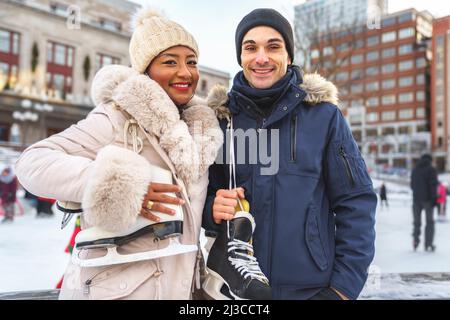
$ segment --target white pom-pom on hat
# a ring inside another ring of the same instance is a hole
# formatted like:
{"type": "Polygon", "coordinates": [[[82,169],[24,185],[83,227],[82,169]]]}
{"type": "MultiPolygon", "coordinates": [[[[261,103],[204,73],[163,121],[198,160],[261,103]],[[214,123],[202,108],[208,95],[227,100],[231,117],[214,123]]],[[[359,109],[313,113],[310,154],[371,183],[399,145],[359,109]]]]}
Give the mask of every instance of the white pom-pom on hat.
{"type": "Polygon", "coordinates": [[[132,27],[134,31],[138,26],[144,25],[145,21],[146,20],[154,17],[165,18],[161,12],[154,8],[143,8],[136,11],[136,12],[132,18],[132,27]]]}

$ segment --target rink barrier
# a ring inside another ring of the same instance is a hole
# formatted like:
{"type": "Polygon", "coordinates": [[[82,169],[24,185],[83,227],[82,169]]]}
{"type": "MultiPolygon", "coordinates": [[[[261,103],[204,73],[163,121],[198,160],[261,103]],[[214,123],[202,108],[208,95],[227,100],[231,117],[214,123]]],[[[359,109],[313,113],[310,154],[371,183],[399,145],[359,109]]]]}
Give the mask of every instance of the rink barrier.
{"type": "MultiPolygon", "coordinates": [[[[366,286],[359,298],[361,300],[450,300],[450,290],[446,290],[450,287],[450,272],[437,272],[433,273],[399,273],[381,274],[378,279],[372,274],[366,283],[366,286]],[[424,291],[424,286],[428,289],[424,291]]],[[[0,293],[0,300],[58,300],[59,290],[52,290],[30,291],[25,291],[4,293],[0,293]]]]}

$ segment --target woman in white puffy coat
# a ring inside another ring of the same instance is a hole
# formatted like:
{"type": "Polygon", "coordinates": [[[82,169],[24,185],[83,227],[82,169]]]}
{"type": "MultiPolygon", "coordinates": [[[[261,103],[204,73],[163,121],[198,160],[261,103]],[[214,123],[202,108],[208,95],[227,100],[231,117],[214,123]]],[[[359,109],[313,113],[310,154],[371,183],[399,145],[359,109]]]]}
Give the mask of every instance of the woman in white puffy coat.
{"type": "MultiPolygon", "coordinates": [[[[95,76],[92,87],[92,97],[96,107],[86,118],[63,132],[50,137],[31,146],[23,153],[16,166],[17,175],[23,186],[33,194],[79,204],[82,208],[81,228],[98,227],[114,232],[121,232],[134,224],[139,215],[154,221],[158,218],[147,209],[148,201],[154,202],[152,210],[170,214],[164,203],[181,203],[184,212],[183,233],[179,240],[183,244],[198,245],[202,213],[208,182],[207,169],[214,161],[223,139],[215,114],[204,101],[194,96],[199,76],[197,66],[198,48],[194,39],[183,27],[149,10],[139,12],[130,45],[131,67],[119,66],[104,67],[95,76]],[[173,185],[165,186],[151,182],[153,165],[173,172],[173,185]],[[161,192],[169,190],[176,192],[177,197],[167,201],[161,192]]],[[[193,252],[150,260],[98,267],[81,267],[71,263],[66,271],[59,299],[190,299],[195,288],[199,288],[199,252],[193,252]]],[[[127,254],[165,248],[169,240],[154,241],[154,237],[146,234],[120,247],[119,253],[127,254]]],[[[82,259],[88,259],[105,255],[105,249],[88,249],[82,251],[82,259]]]]}

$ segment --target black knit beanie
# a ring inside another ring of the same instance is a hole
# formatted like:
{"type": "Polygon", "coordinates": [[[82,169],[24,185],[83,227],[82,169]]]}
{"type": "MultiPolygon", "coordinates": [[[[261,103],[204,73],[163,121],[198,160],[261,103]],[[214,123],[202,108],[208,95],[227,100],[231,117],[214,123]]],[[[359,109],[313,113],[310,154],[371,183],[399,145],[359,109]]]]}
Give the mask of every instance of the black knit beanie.
{"type": "Polygon", "coordinates": [[[294,59],[294,40],[293,31],[288,20],[281,15],[280,13],[273,9],[263,8],[255,9],[243,18],[236,29],[235,40],[237,59],[240,66],[241,64],[241,58],[242,42],[244,37],[249,30],[258,26],[268,26],[273,28],[281,34],[285,42],[287,51],[292,63],[294,59]]]}

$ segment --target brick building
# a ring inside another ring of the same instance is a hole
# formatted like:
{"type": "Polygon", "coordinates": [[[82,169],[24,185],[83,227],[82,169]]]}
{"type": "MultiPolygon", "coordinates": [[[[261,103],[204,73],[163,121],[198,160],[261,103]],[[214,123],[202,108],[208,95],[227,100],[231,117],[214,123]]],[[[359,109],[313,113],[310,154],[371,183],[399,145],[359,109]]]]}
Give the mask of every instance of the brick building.
{"type": "Polygon", "coordinates": [[[446,16],[435,20],[433,24],[433,39],[432,43],[433,57],[434,62],[431,68],[431,123],[432,143],[433,153],[438,167],[442,170],[449,170],[450,166],[450,156],[449,152],[450,136],[449,132],[450,114],[450,22],[450,16],[446,16]]]}
{"type": "Polygon", "coordinates": [[[357,141],[369,167],[386,166],[410,169],[424,151],[431,151],[429,74],[431,54],[430,47],[433,17],[427,11],[419,12],[414,9],[410,9],[384,16],[381,21],[381,29],[368,29],[365,25],[353,26],[325,36],[319,40],[311,52],[312,63],[316,70],[326,75],[338,85],[340,93],[341,107],[349,122],[354,136],[357,141]]]}

